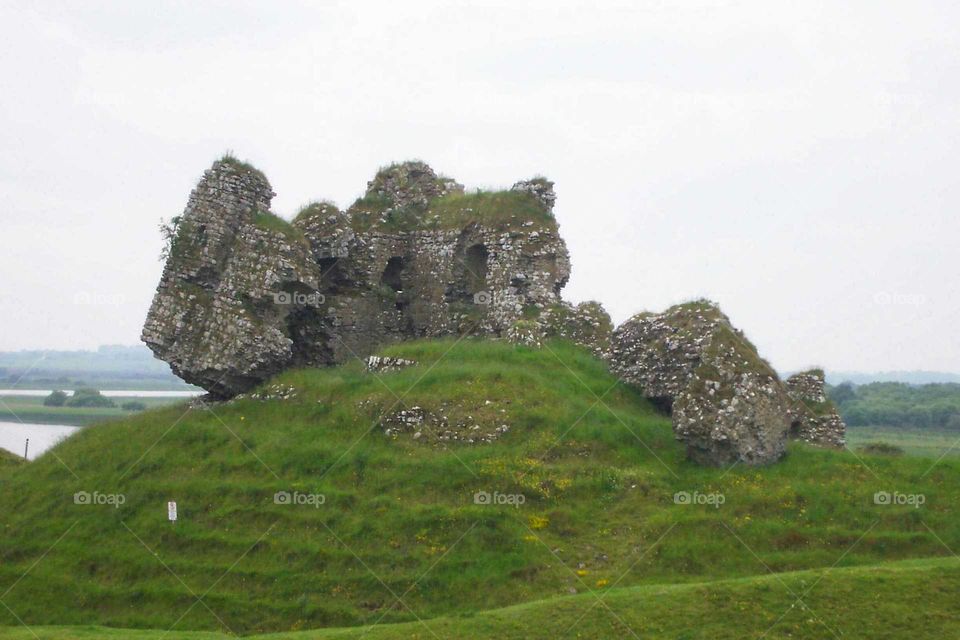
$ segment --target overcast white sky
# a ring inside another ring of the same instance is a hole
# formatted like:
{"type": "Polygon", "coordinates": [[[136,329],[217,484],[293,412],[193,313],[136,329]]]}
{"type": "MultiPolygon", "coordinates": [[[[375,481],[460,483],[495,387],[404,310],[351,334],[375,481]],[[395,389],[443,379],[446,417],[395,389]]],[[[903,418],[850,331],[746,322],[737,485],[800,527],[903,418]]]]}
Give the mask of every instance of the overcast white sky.
{"type": "Polygon", "coordinates": [[[471,187],[505,185],[541,173],[557,182],[557,215],[574,264],[567,300],[599,299],[618,323],[639,310],[657,310],[695,296],[714,298],[781,371],[816,364],[840,370],[960,369],[960,214],[960,7],[954,2],[800,2],[700,0],[606,2],[239,2],[17,2],[0,2],[0,349],[92,348],[105,343],[135,343],[161,271],[158,221],[181,213],[190,190],[211,162],[228,148],[265,171],[278,194],[273,210],[286,218],[311,199],[331,198],[344,207],[359,194],[380,164],[417,157],[471,187]]]}

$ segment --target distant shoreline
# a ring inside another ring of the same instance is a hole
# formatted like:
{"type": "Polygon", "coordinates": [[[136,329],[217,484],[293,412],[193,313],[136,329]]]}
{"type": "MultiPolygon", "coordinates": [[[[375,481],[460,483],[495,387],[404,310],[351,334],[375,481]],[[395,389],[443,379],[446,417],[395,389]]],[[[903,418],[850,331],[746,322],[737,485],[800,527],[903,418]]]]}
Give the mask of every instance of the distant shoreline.
{"type": "MultiPolygon", "coordinates": [[[[112,390],[100,390],[101,394],[108,397],[121,398],[187,398],[202,395],[205,391],[193,389],[172,390],[160,389],[114,389],[112,390]]],[[[0,397],[44,397],[50,394],[55,389],[0,389],[0,397]]],[[[71,389],[62,389],[68,396],[74,393],[71,389]]]]}

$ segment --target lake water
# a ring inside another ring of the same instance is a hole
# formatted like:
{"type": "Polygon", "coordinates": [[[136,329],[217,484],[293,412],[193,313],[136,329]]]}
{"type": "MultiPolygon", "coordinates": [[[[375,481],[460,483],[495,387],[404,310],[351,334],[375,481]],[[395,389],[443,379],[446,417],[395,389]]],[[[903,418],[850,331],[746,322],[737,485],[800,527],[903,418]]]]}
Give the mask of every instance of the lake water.
{"type": "Polygon", "coordinates": [[[25,424],[17,422],[6,422],[0,421],[0,447],[23,457],[25,440],[29,437],[29,459],[34,459],[61,440],[78,431],[81,427],[61,425],[37,424],[25,424]]]}
{"type": "MultiPolygon", "coordinates": [[[[206,393],[201,390],[193,391],[189,390],[181,391],[149,391],[127,390],[103,390],[100,394],[110,397],[127,397],[168,398],[194,397],[206,393]]],[[[0,396],[13,396],[44,397],[50,394],[53,390],[42,390],[0,389],[0,396]]],[[[73,392],[69,390],[64,390],[67,395],[72,395],[73,392]]]]}

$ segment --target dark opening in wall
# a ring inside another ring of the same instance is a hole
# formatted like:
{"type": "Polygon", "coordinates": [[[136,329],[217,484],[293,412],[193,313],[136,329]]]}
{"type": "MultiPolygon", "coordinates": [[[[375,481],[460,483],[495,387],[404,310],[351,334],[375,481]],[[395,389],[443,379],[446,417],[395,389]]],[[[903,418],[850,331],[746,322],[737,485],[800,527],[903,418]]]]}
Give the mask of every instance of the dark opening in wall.
{"type": "Polygon", "coordinates": [[[389,259],[381,277],[381,285],[391,290],[395,295],[395,309],[402,311],[407,305],[407,299],[404,293],[403,273],[405,266],[404,258],[395,256],[389,259]]]}
{"type": "Polygon", "coordinates": [[[352,284],[342,266],[338,257],[327,257],[318,259],[321,273],[321,287],[325,292],[334,293],[338,293],[345,289],[349,288],[352,284]]]}
{"type": "Polygon", "coordinates": [[[669,397],[653,397],[649,399],[656,409],[662,413],[668,415],[672,415],[672,408],[673,400],[669,397]]]}
{"type": "Polygon", "coordinates": [[[388,261],[381,278],[381,283],[390,287],[394,292],[403,292],[402,273],[404,266],[404,259],[401,257],[391,257],[388,261]]]}
{"type": "Polygon", "coordinates": [[[465,276],[467,293],[471,296],[482,291],[486,291],[487,283],[488,259],[488,251],[485,245],[481,244],[474,244],[467,248],[464,255],[463,261],[465,268],[465,276]]]}
{"type": "Polygon", "coordinates": [[[789,433],[790,438],[799,438],[801,426],[802,426],[800,421],[793,421],[790,426],[789,433]]]}
{"type": "MultiPolygon", "coordinates": [[[[452,257],[450,278],[445,293],[446,303],[457,305],[461,312],[465,312],[470,307],[483,306],[489,302],[489,266],[490,254],[484,242],[477,242],[480,238],[472,227],[464,231],[458,240],[452,257]],[[478,303],[478,294],[487,294],[479,297],[485,302],[478,303]]],[[[472,308],[471,312],[480,311],[472,308]]]]}

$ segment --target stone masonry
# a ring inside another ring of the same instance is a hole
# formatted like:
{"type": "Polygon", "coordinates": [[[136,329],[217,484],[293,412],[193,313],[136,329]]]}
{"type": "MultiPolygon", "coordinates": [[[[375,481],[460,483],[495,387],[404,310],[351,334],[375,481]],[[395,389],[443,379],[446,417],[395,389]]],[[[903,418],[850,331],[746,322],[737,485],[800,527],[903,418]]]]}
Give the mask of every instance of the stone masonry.
{"type": "Polygon", "coordinates": [[[229,397],[248,390],[287,367],[339,364],[353,357],[365,358],[382,345],[408,339],[464,334],[503,336],[522,315],[560,303],[560,291],[570,276],[569,256],[552,214],[553,184],[543,179],[519,183],[499,196],[468,195],[454,180],[439,177],[421,161],[386,167],[369,183],[365,196],[343,213],[327,202],[309,206],[289,225],[269,212],[273,192],[264,175],[251,167],[227,157],[213,165],[190,195],[142,333],[143,341],[183,379],[206,389],[215,397],[229,397]],[[501,207],[483,210],[491,201],[501,207]]]}
{"type": "Polygon", "coordinates": [[[844,448],[846,426],[836,407],[826,394],[824,372],[820,369],[813,369],[795,374],[787,379],[785,383],[787,391],[794,402],[789,414],[790,422],[790,437],[814,444],[838,448],[844,448]]]}
{"type": "MultiPolygon", "coordinates": [[[[548,336],[571,340],[609,362],[614,373],[672,415],[674,435],[685,444],[689,459],[709,465],[768,464],[783,456],[788,436],[827,446],[843,446],[845,425],[824,393],[823,373],[816,370],[793,376],[785,384],[715,304],[703,300],[673,307],[661,314],[639,313],[614,330],[609,316],[596,301],[572,305],[559,297],[571,273],[568,254],[553,214],[554,184],[543,177],[517,182],[507,191],[466,193],[463,186],[416,160],[383,168],[368,184],[365,194],[345,211],[326,201],[308,205],[291,224],[269,212],[273,191],[263,173],[227,156],[213,164],[194,189],[172,235],[167,261],[142,333],[142,340],[184,380],[207,389],[214,400],[242,394],[289,367],[335,365],[356,357],[366,361],[369,370],[383,373],[416,363],[372,355],[382,346],[403,340],[458,335],[492,336],[537,349],[548,336]]],[[[420,417],[414,436],[433,424],[440,438],[460,440],[459,429],[420,417]]],[[[493,424],[489,435],[462,435],[466,441],[495,437],[508,427],[493,424]]],[[[419,417],[398,417],[399,426],[419,417]]]]}
{"type": "Polygon", "coordinates": [[[611,351],[611,366],[619,377],[642,390],[646,396],[671,413],[676,438],[685,443],[689,458],[702,464],[727,465],[735,463],[764,464],[778,460],[785,451],[791,401],[774,370],[759,357],[755,348],[712,302],[698,301],[673,307],[661,314],[641,313],[626,321],[614,332],[611,351]]]}

